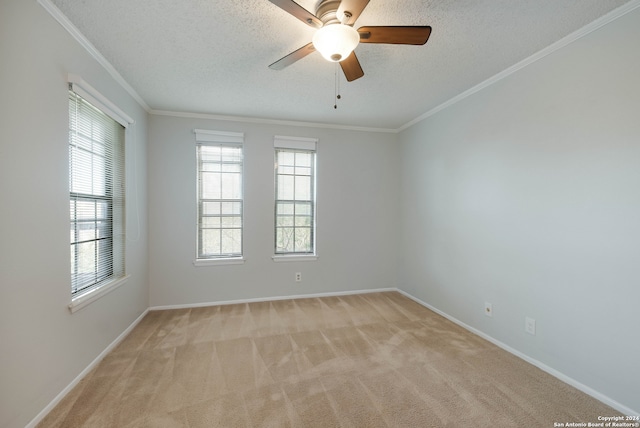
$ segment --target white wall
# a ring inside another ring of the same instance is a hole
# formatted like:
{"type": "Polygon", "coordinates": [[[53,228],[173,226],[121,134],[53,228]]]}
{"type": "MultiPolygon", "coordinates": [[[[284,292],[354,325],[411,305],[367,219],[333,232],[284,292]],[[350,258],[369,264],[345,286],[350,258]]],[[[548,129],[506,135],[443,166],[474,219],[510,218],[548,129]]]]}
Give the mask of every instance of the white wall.
{"type": "Polygon", "coordinates": [[[395,134],[363,132],[173,117],[152,115],[150,121],[149,167],[150,275],[150,306],[158,306],[369,289],[396,286],[399,200],[399,159],[395,134]],[[196,236],[196,177],[194,128],[245,133],[245,233],[244,240],[246,261],[243,265],[194,267],[196,236]],[[274,203],[273,135],[281,135],[318,138],[317,161],[317,261],[276,263],[272,260],[274,203]],[[294,282],[294,272],[302,272],[302,283],[294,282]]]}
{"type": "Polygon", "coordinates": [[[147,115],[56,21],[36,1],[2,0],[0,12],[0,385],[0,427],[24,427],[147,308],[146,159],[147,115]],[[70,300],[68,170],[68,99],[66,77],[68,72],[76,72],[135,119],[135,146],[127,141],[128,229],[131,237],[139,236],[137,241],[128,241],[126,263],[131,277],[125,285],[74,314],[66,308],[70,300]],[[133,189],[137,180],[137,194],[133,189]]]}
{"type": "Polygon", "coordinates": [[[402,133],[403,240],[400,287],[436,308],[593,389],[628,408],[640,411],[640,154],[640,8],[514,74],[411,127],[402,133]],[[525,315],[538,320],[535,337],[524,333],[525,315]],[[483,316],[484,301],[493,303],[494,318],[483,316]]]}

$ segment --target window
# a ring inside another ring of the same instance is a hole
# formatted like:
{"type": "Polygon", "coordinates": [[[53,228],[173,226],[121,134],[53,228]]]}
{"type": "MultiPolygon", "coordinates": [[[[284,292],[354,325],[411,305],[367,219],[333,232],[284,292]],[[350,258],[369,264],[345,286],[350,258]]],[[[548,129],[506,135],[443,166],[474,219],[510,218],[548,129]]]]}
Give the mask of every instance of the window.
{"type": "Polygon", "coordinates": [[[315,219],[316,209],[315,205],[316,185],[316,139],[311,139],[276,136],[274,141],[275,151],[275,255],[315,255],[315,219]]]}
{"type": "Polygon", "coordinates": [[[195,130],[196,136],[198,196],[197,207],[197,260],[207,260],[241,258],[243,254],[243,134],[201,130],[195,130]]]}
{"type": "Polygon", "coordinates": [[[77,82],[71,84],[69,94],[69,163],[71,285],[72,299],[77,298],[125,276],[124,243],[125,239],[124,218],[125,203],[124,168],[125,155],[124,151],[125,129],[122,123],[127,124],[133,120],[125,119],[114,120],[102,110],[113,111],[111,107],[99,108],[100,102],[80,87],[77,82]]]}

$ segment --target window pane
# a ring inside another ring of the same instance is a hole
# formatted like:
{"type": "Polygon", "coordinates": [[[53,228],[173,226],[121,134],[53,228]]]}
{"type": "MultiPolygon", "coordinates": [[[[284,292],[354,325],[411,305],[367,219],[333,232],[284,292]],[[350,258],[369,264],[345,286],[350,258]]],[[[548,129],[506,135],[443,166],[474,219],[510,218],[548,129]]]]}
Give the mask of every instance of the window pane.
{"type": "Polygon", "coordinates": [[[111,261],[112,257],[113,242],[111,238],[107,238],[96,241],[96,258],[98,263],[97,267],[97,271],[98,277],[103,278],[110,275],[112,271],[112,265],[111,261]]]}
{"type": "Polygon", "coordinates": [[[91,138],[97,141],[105,141],[107,140],[106,136],[105,127],[98,122],[93,122],[92,125],[93,125],[91,129],[91,138]]]}
{"type": "Polygon", "coordinates": [[[283,215],[290,214],[288,215],[293,215],[294,213],[294,206],[296,206],[292,203],[286,202],[278,202],[277,205],[277,213],[283,215]]]}
{"type": "Polygon", "coordinates": [[[276,250],[281,253],[283,252],[288,253],[294,251],[293,240],[293,228],[276,228],[276,250]]]}
{"type": "Polygon", "coordinates": [[[99,221],[96,223],[97,229],[97,238],[100,239],[111,238],[113,234],[112,233],[112,227],[111,222],[107,221],[99,221]]]}
{"type": "Polygon", "coordinates": [[[220,218],[221,227],[224,228],[239,228],[242,226],[242,222],[240,217],[238,216],[226,216],[220,218]]]}
{"type": "Polygon", "coordinates": [[[76,209],[75,213],[72,213],[72,219],[74,215],[76,220],[81,220],[94,219],[96,216],[96,208],[94,200],[77,200],[73,201],[76,209]]]}
{"type": "Polygon", "coordinates": [[[220,228],[221,226],[220,217],[202,217],[201,220],[201,227],[205,229],[216,228],[220,228]]]}
{"type": "Polygon", "coordinates": [[[109,211],[110,213],[110,203],[107,201],[97,201],[95,205],[95,214],[97,219],[106,219],[110,216],[109,211]]]}
{"type": "Polygon", "coordinates": [[[310,202],[296,202],[295,205],[295,209],[296,215],[311,216],[312,212],[311,207],[312,209],[312,203],[310,202]]]}
{"type": "MultiPolygon", "coordinates": [[[[107,140],[93,139],[92,142],[91,146],[91,150],[94,154],[99,155],[104,157],[110,151],[102,141],[106,141],[107,140]]],[[[111,143],[113,143],[112,140],[111,143]]]]}
{"type": "Polygon", "coordinates": [[[124,275],[124,131],[122,126],[70,90],[69,95],[69,174],[70,206],[70,248],[71,290],[73,294],[99,285],[103,280],[124,275]],[[117,229],[119,236],[114,247],[114,233],[117,229]]]}
{"type": "Polygon", "coordinates": [[[301,167],[309,167],[309,169],[312,165],[312,157],[313,157],[312,153],[306,152],[296,152],[295,155],[295,162],[296,166],[301,167]]]}
{"type": "Polygon", "coordinates": [[[75,132],[70,135],[70,145],[75,148],[78,148],[86,150],[91,151],[92,145],[92,140],[83,135],[75,132]]]}
{"type": "Polygon", "coordinates": [[[275,241],[276,253],[314,253],[314,183],[315,152],[309,151],[276,149],[276,213],[275,220],[276,232],[275,241]]]}
{"type": "Polygon", "coordinates": [[[221,164],[220,169],[222,172],[233,173],[241,173],[241,165],[236,163],[228,163],[224,164],[221,164]]]}
{"type": "Polygon", "coordinates": [[[295,228],[295,252],[311,252],[311,228],[295,228]]]}
{"type": "Polygon", "coordinates": [[[294,216],[290,216],[278,215],[276,219],[276,225],[279,226],[293,226],[294,224],[294,216]]]}
{"type": "Polygon", "coordinates": [[[282,175],[294,175],[295,173],[295,167],[293,166],[281,165],[283,166],[279,166],[279,173],[282,175]]]}
{"type": "Polygon", "coordinates": [[[242,203],[240,202],[224,202],[220,205],[222,206],[222,214],[231,215],[241,215],[242,213],[242,203]]]}
{"type": "Polygon", "coordinates": [[[310,227],[312,224],[312,218],[309,216],[303,216],[297,215],[295,218],[295,226],[298,227],[310,227]]]}
{"type": "Polygon", "coordinates": [[[295,154],[293,152],[287,151],[278,151],[277,154],[277,159],[278,167],[290,166],[294,165],[295,154]]]}
{"type": "Polygon", "coordinates": [[[219,146],[200,146],[200,154],[202,162],[212,162],[219,163],[221,160],[221,150],[219,146]]]}
{"type": "Polygon", "coordinates": [[[226,174],[222,174],[222,181],[221,186],[222,192],[222,199],[239,199],[241,196],[241,178],[240,174],[224,173],[226,174]]]}
{"type": "Polygon", "coordinates": [[[294,170],[295,174],[297,175],[310,176],[312,172],[311,168],[306,167],[302,167],[296,166],[294,170]]]}
{"type": "Polygon", "coordinates": [[[204,199],[221,199],[221,173],[206,172],[202,172],[201,177],[201,197],[204,199]]]}
{"type": "Polygon", "coordinates": [[[106,188],[105,184],[107,179],[106,174],[105,160],[102,156],[92,155],[92,189],[91,193],[94,195],[105,196],[106,194],[106,188]]]}
{"type": "Polygon", "coordinates": [[[278,186],[277,190],[278,194],[278,199],[283,200],[294,200],[294,187],[295,177],[286,175],[280,175],[278,181],[278,186]]]}
{"type": "Polygon", "coordinates": [[[202,171],[213,172],[221,172],[222,168],[220,163],[205,162],[201,162],[201,169],[202,171]]]}
{"type": "Polygon", "coordinates": [[[236,254],[240,252],[241,248],[241,230],[237,229],[222,229],[222,254],[236,254]]]}
{"type": "Polygon", "coordinates": [[[242,149],[238,147],[227,146],[223,146],[221,149],[221,156],[222,154],[221,160],[224,162],[231,162],[240,164],[242,161],[242,149]]]}
{"type": "Polygon", "coordinates": [[[96,258],[96,250],[95,241],[91,241],[75,244],[76,254],[75,258],[77,264],[76,269],[79,274],[86,274],[95,272],[96,258]]]}
{"type": "Polygon", "coordinates": [[[242,176],[243,172],[242,161],[242,148],[235,145],[215,144],[198,144],[196,147],[198,171],[200,179],[198,198],[199,236],[197,254],[197,258],[208,258],[237,256],[242,255],[242,176]]]}
{"type": "Polygon", "coordinates": [[[92,193],[92,180],[87,176],[90,171],[91,165],[91,153],[83,150],[72,148],[70,163],[71,164],[70,191],[75,193],[90,194],[92,193]]]}
{"type": "Polygon", "coordinates": [[[295,200],[307,200],[307,201],[312,199],[311,177],[307,176],[295,176],[295,200]]]}
{"type": "Polygon", "coordinates": [[[221,240],[220,229],[201,229],[201,255],[216,254],[220,254],[221,240]]]}
{"type": "Polygon", "coordinates": [[[202,202],[201,205],[201,215],[219,215],[221,212],[221,203],[219,202],[212,202],[208,201],[206,202],[202,202]]]}

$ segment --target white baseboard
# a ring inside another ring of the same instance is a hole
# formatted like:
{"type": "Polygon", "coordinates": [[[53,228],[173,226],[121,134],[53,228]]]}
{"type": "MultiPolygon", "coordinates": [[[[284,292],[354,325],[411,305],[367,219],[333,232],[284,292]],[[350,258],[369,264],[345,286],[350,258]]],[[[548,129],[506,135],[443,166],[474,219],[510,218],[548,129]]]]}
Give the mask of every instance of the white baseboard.
{"type": "Polygon", "coordinates": [[[547,365],[515,349],[477,329],[470,326],[459,320],[400,289],[397,289],[398,292],[436,313],[458,325],[490,342],[506,351],[531,364],[571,386],[587,394],[609,406],[628,416],[635,415],[640,415],[640,412],[634,410],[625,406],[609,397],[547,365]]]}
{"type": "Polygon", "coordinates": [[[360,294],[395,291],[401,291],[396,288],[390,287],[392,288],[369,289],[337,292],[332,292],[309,294],[282,296],[234,300],[186,304],[157,306],[149,307],[149,311],[173,309],[184,309],[202,307],[250,303],[272,301],[296,299],[342,296],[360,294]]]}
{"type": "Polygon", "coordinates": [[[234,304],[284,300],[310,298],[342,296],[382,292],[397,291],[412,300],[499,347],[533,365],[564,382],[619,411],[625,415],[640,415],[640,412],[630,409],[607,396],[548,366],[541,362],[526,355],[479,330],[472,327],[398,288],[390,287],[391,288],[372,289],[285,296],[245,299],[189,304],[158,306],[150,307],[146,310],[104,350],[65,388],[24,428],[34,428],[86,375],[98,365],[100,361],[122,341],[144,317],[150,311],[172,309],[181,309],[234,304]]]}
{"type": "Polygon", "coordinates": [[[28,424],[24,428],[35,428],[37,424],[41,422],[46,416],[76,385],[100,363],[105,356],[114,349],[137,325],[149,311],[147,308],[141,315],[108,346],[66,387],[28,424]]]}
{"type": "Polygon", "coordinates": [[[383,288],[379,289],[371,289],[340,292],[334,292],[299,295],[235,300],[203,303],[149,307],[124,331],[92,361],[77,377],[54,398],[25,428],[35,428],[46,416],[85,376],[99,364],[102,359],[118,345],[137,325],[149,311],[172,309],[179,309],[222,305],[257,302],[307,298],[339,296],[392,291],[400,291],[396,288],[383,288]]]}

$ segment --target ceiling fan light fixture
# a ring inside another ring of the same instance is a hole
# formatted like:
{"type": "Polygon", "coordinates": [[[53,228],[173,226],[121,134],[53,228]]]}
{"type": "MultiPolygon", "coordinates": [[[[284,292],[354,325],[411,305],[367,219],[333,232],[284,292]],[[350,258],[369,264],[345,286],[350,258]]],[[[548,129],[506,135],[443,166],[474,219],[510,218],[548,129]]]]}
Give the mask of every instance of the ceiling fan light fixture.
{"type": "Polygon", "coordinates": [[[351,26],[340,24],[330,24],[319,29],[314,35],[312,41],[316,50],[320,52],[323,57],[329,61],[334,62],[339,62],[347,58],[359,43],[360,37],[358,32],[351,26]]]}

